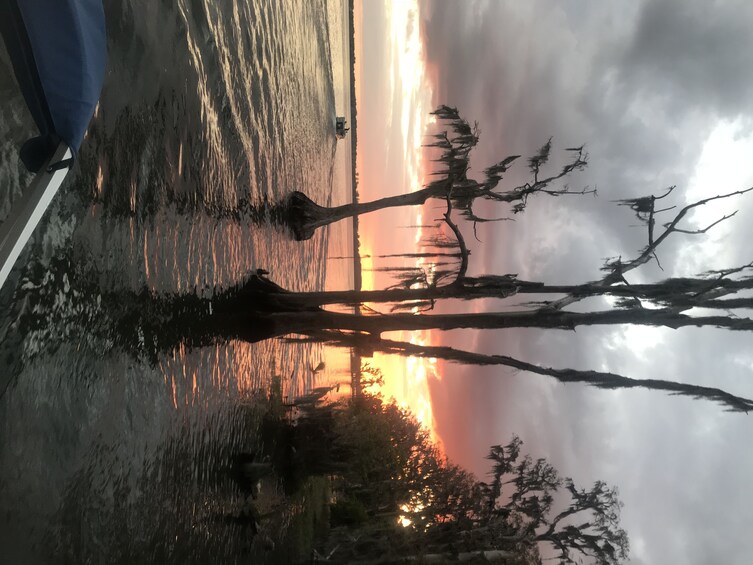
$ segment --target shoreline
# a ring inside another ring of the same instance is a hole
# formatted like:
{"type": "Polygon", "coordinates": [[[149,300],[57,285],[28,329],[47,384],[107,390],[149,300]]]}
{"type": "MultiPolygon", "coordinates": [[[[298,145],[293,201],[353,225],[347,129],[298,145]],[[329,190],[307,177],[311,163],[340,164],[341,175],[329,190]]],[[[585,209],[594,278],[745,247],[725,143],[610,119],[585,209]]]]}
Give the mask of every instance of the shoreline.
{"type": "MultiPolygon", "coordinates": [[[[349,14],[348,18],[350,38],[350,119],[351,123],[350,130],[350,135],[352,162],[352,202],[356,204],[359,200],[357,166],[357,112],[355,78],[355,29],[354,18],[355,0],[349,0],[349,14]]],[[[353,256],[354,290],[362,290],[362,270],[360,254],[360,243],[358,233],[359,224],[358,216],[353,216],[353,256]]]]}

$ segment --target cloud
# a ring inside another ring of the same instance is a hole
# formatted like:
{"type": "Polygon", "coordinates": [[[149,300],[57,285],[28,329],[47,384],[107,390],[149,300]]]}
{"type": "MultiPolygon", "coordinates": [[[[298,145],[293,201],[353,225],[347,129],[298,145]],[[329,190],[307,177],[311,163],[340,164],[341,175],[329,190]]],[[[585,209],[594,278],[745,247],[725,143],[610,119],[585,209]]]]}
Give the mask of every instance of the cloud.
{"type": "MultiPolygon", "coordinates": [[[[435,81],[435,102],[455,105],[468,120],[480,122],[481,140],[472,162],[475,171],[510,154],[529,154],[553,135],[556,149],[587,142],[591,166],[570,184],[597,186],[600,198],[536,198],[518,221],[484,224],[472,258],[476,272],[514,272],[536,280],[576,282],[596,278],[604,256],[633,256],[646,242],[646,233],[629,211],[609,201],[658,191],[677,184],[674,203],[684,205],[688,189],[695,195],[728,192],[753,179],[751,160],[744,158],[753,122],[753,33],[753,4],[742,1],[703,3],[681,1],[615,3],[553,2],[539,0],[522,3],[490,2],[423,2],[421,23],[427,64],[435,81]],[[720,150],[702,184],[704,158],[715,147],[720,150]],[[722,153],[739,156],[724,162],[722,153]]],[[[753,456],[747,448],[753,425],[748,417],[721,413],[717,406],[645,391],[608,392],[551,383],[544,378],[513,373],[505,369],[449,367],[442,383],[447,406],[457,406],[463,395],[483,418],[462,422],[472,440],[458,454],[480,449],[470,465],[483,470],[483,447],[519,433],[534,454],[547,454],[563,472],[584,483],[601,477],[620,486],[625,500],[625,523],[634,540],[634,563],[746,563],[753,547],[742,529],[753,519],[746,478],[753,474],[753,456]]],[[[575,332],[511,331],[485,333],[467,341],[487,352],[507,353],[552,366],[614,370],[634,377],[655,376],[726,388],[743,396],[753,396],[752,361],[742,353],[749,349],[749,335],[703,329],[661,330],[661,343],[651,348],[640,330],[584,328],[575,332]]],[[[748,262],[753,198],[734,203],[740,211],[712,247],[681,236],[671,238],[659,253],[665,272],[653,264],[628,279],[659,278],[707,264],[699,258],[748,262]]],[[[527,173],[521,163],[506,179],[512,183],[525,182],[527,173]]],[[[440,421],[440,433],[453,424],[440,421]]]]}
{"type": "Polygon", "coordinates": [[[621,67],[623,80],[648,96],[661,98],[666,112],[681,118],[689,106],[727,118],[750,114],[753,109],[753,83],[744,69],[753,68],[753,38],[750,32],[750,25],[753,20],[753,4],[745,1],[733,1],[702,3],[672,0],[660,2],[648,2],[643,5],[632,40],[625,50],[621,67]]]}

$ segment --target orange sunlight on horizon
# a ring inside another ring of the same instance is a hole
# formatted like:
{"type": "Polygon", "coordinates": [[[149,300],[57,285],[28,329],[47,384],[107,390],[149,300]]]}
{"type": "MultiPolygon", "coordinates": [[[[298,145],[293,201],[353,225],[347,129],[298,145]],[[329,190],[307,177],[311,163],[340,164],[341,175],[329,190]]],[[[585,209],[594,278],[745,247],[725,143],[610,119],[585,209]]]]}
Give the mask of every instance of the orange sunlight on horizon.
{"type": "MultiPolygon", "coordinates": [[[[422,160],[422,146],[427,125],[431,117],[431,85],[426,75],[422,43],[419,30],[419,10],[417,0],[410,2],[391,3],[386,6],[388,29],[386,67],[386,98],[389,102],[381,123],[386,124],[384,132],[373,133],[386,139],[387,150],[394,163],[396,154],[400,157],[392,174],[402,180],[396,185],[390,182],[388,192],[382,187],[386,186],[368,174],[369,159],[377,160],[378,156],[357,152],[357,170],[359,174],[359,191],[362,202],[400,192],[406,193],[421,189],[424,183],[424,164],[422,160]],[[400,147],[389,146],[390,139],[399,139],[400,147]]],[[[408,408],[423,425],[431,431],[433,439],[438,442],[429,390],[429,378],[438,378],[436,361],[422,358],[407,358],[376,353],[373,358],[363,361],[383,372],[385,383],[379,390],[385,398],[394,398],[398,405],[408,408]]],[[[406,246],[406,237],[385,226],[379,215],[391,212],[376,212],[373,216],[365,215],[360,218],[360,235],[363,277],[362,288],[368,290],[389,286],[395,281],[373,268],[385,265],[374,257],[379,254],[412,252],[418,249],[422,235],[420,227],[415,229],[415,240],[406,246]]],[[[429,331],[393,333],[393,338],[420,344],[431,344],[431,335],[429,331]]],[[[368,72],[361,61],[363,53],[356,53],[356,86],[358,94],[362,94],[363,74],[368,72]]],[[[421,207],[414,207],[404,220],[414,226],[421,226],[421,207]]],[[[364,108],[362,96],[357,96],[359,118],[372,108],[364,108]]],[[[403,266],[421,266],[427,269],[431,268],[422,258],[403,266]]],[[[355,18],[362,37],[362,13],[358,13],[355,18]]],[[[377,311],[385,311],[384,305],[369,305],[377,311]]],[[[368,134],[359,127],[359,134],[372,135],[370,129],[368,134]]],[[[393,218],[400,214],[393,208],[393,218]]]]}

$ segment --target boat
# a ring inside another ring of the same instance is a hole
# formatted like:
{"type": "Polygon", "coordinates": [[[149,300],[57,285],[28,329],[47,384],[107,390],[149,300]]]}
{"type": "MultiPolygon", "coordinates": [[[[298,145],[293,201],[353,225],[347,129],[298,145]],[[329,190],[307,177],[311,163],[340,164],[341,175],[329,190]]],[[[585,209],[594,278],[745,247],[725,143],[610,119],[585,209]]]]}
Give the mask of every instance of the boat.
{"type": "Polygon", "coordinates": [[[20,158],[26,168],[35,174],[34,179],[11,209],[9,216],[0,226],[0,287],[4,284],[23,248],[73,164],[99,100],[104,78],[107,56],[106,30],[102,0],[0,0],[0,28],[22,95],[40,134],[26,141],[20,149],[20,158]]]}
{"type": "Polygon", "coordinates": [[[349,130],[346,126],[347,122],[345,117],[336,117],[336,136],[340,139],[344,138],[349,130]]]}

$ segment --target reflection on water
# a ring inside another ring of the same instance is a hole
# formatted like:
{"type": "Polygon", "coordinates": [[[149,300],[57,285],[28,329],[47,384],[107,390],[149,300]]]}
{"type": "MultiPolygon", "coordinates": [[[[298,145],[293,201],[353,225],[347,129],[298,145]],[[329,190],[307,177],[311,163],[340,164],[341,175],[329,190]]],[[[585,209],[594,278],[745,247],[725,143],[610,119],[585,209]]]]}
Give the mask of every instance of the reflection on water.
{"type": "MultiPolygon", "coordinates": [[[[271,205],[301,188],[319,202],[340,204],[350,198],[344,167],[350,160],[334,137],[334,116],[343,111],[345,35],[342,0],[309,0],[270,2],[116,0],[106,3],[110,59],[102,99],[74,170],[0,294],[0,546],[7,562],[206,562],[210,557],[228,563],[254,552],[247,530],[216,520],[243,500],[226,471],[233,453],[257,448],[254,391],[265,389],[273,373],[283,374],[286,394],[303,394],[322,374],[309,370],[328,354],[313,344],[229,343],[187,347],[175,335],[150,333],[148,321],[165,313],[143,308],[143,290],[167,297],[186,297],[192,308],[201,308],[216,290],[231,287],[262,266],[284,287],[315,290],[325,286],[328,247],[341,256],[349,238],[343,231],[323,231],[306,243],[294,242],[276,222],[271,205]]],[[[0,216],[4,218],[28,179],[14,153],[31,129],[3,51],[0,60],[0,216]]]]}

